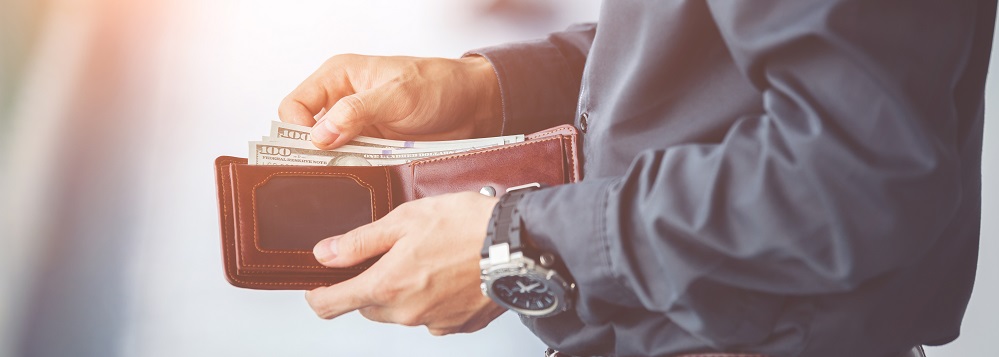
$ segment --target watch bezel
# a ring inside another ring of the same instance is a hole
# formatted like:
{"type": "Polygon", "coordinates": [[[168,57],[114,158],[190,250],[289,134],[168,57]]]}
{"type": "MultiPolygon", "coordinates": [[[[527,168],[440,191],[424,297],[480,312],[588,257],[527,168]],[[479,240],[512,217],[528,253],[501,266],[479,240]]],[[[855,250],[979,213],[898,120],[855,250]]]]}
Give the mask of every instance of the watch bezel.
{"type": "Polygon", "coordinates": [[[509,254],[509,259],[505,262],[495,262],[489,258],[482,259],[480,263],[482,283],[480,287],[484,295],[488,297],[498,304],[525,316],[538,317],[552,316],[571,309],[572,301],[571,296],[575,289],[575,284],[569,282],[553,269],[543,267],[531,258],[524,256],[522,252],[514,252],[509,254]],[[532,310],[510,304],[497,296],[493,292],[493,284],[502,277],[519,276],[529,277],[541,282],[555,294],[555,301],[552,305],[544,309],[532,310]]]}

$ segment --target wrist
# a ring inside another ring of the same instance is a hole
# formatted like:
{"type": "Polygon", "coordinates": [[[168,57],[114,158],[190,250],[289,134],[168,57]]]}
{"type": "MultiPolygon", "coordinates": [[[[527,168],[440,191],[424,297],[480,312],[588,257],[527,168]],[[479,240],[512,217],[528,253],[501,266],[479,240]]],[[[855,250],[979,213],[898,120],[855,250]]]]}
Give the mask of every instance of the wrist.
{"type": "Polygon", "coordinates": [[[480,288],[484,294],[501,306],[513,310],[522,315],[533,317],[547,317],[566,311],[572,307],[575,291],[575,285],[562,264],[553,253],[537,249],[528,242],[523,227],[521,207],[519,203],[526,193],[537,189],[541,186],[535,183],[511,188],[495,205],[480,256],[480,288]]]}
{"type": "Polygon", "coordinates": [[[503,110],[502,103],[502,97],[499,82],[494,68],[489,60],[482,56],[472,55],[459,59],[468,75],[468,79],[472,85],[472,89],[475,107],[472,117],[474,124],[474,134],[478,137],[488,137],[502,135],[503,110]]]}

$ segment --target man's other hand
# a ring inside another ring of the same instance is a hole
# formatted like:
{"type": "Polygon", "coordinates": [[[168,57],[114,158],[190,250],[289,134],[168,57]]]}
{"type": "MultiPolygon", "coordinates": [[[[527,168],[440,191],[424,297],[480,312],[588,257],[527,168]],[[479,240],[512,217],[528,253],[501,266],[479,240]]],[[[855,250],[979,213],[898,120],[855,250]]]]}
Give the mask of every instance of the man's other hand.
{"type": "Polygon", "coordinates": [[[315,145],[325,150],[341,146],[360,134],[399,140],[448,140],[499,135],[502,118],[502,108],[497,79],[491,65],[485,58],[476,56],[457,59],[400,57],[377,57],[357,55],[339,55],[331,58],[288,95],[280,104],[279,113],[281,121],[313,127],[312,136],[315,145]],[[324,111],[324,115],[317,120],[314,116],[324,111]]]}
{"type": "Polygon", "coordinates": [[[328,267],[349,267],[384,253],[374,265],[356,277],[333,286],[317,288],[305,294],[308,303],[320,317],[330,319],[357,309],[369,320],[413,326],[424,325],[435,335],[477,331],[506,311],[481,294],[478,262],[490,216],[497,199],[476,193],[466,192],[419,199],[401,205],[379,220],[346,233],[320,241],[313,250],[317,260],[328,267]]]}

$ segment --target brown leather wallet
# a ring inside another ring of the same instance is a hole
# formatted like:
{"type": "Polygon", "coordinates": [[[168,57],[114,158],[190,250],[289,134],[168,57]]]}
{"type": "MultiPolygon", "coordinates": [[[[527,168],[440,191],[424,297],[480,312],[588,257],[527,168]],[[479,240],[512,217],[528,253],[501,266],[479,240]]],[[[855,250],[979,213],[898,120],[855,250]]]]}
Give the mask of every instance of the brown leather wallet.
{"type": "Polygon", "coordinates": [[[579,135],[573,126],[565,125],[528,135],[523,142],[438,157],[427,158],[396,166],[268,166],[248,165],[246,159],[224,156],[217,158],[215,163],[225,277],[233,285],[244,288],[293,290],[332,285],[355,276],[372,264],[374,259],[351,268],[330,268],[317,263],[312,252],[313,246],[322,239],[341,234],[378,219],[402,203],[419,198],[460,191],[478,191],[487,185],[501,193],[507,188],[533,182],[545,185],[556,185],[580,181],[582,172],[579,157],[579,135]]]}

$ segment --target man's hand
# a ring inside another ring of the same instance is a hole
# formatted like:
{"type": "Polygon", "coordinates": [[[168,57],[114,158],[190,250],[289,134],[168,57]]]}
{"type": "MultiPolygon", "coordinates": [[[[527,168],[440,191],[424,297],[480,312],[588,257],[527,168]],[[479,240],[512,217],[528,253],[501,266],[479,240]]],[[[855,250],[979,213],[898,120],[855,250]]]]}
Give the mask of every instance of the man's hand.
{"type": "Polygon", "coordinates": [[[318,148],[331,149],[343,145],[359,134],[401,140],[447,140],[499,135],[502,113],[498,82],[491,64],[484,58],[476,56],[459,59],[401,57],[376,57],[356,55],[339,55],[331,58],[286,97],[279,106],[279,115],[282,121],[313,127],[312,140],[318,148]],[[327,111],[317,122],[315,116],[323,110],[327,111]]]}
{"type": "Polygon", "coordinates": [[[332,267],[349,267],[384,253],[376,263],[356,277],[333,286],[318,288],[307,293],[305,298],[320,317],[329,319],[357,309],[369,320],[413,326],[424,325],[435,335],[477,331],[506,311],[481,294],[478,262],[490,216],[497,199],[476,193],[466,192],[420,199],[401,205],[379,220],[342,235],[322,240],[314,249],[315,256],[322,264],[332,267]]]}

